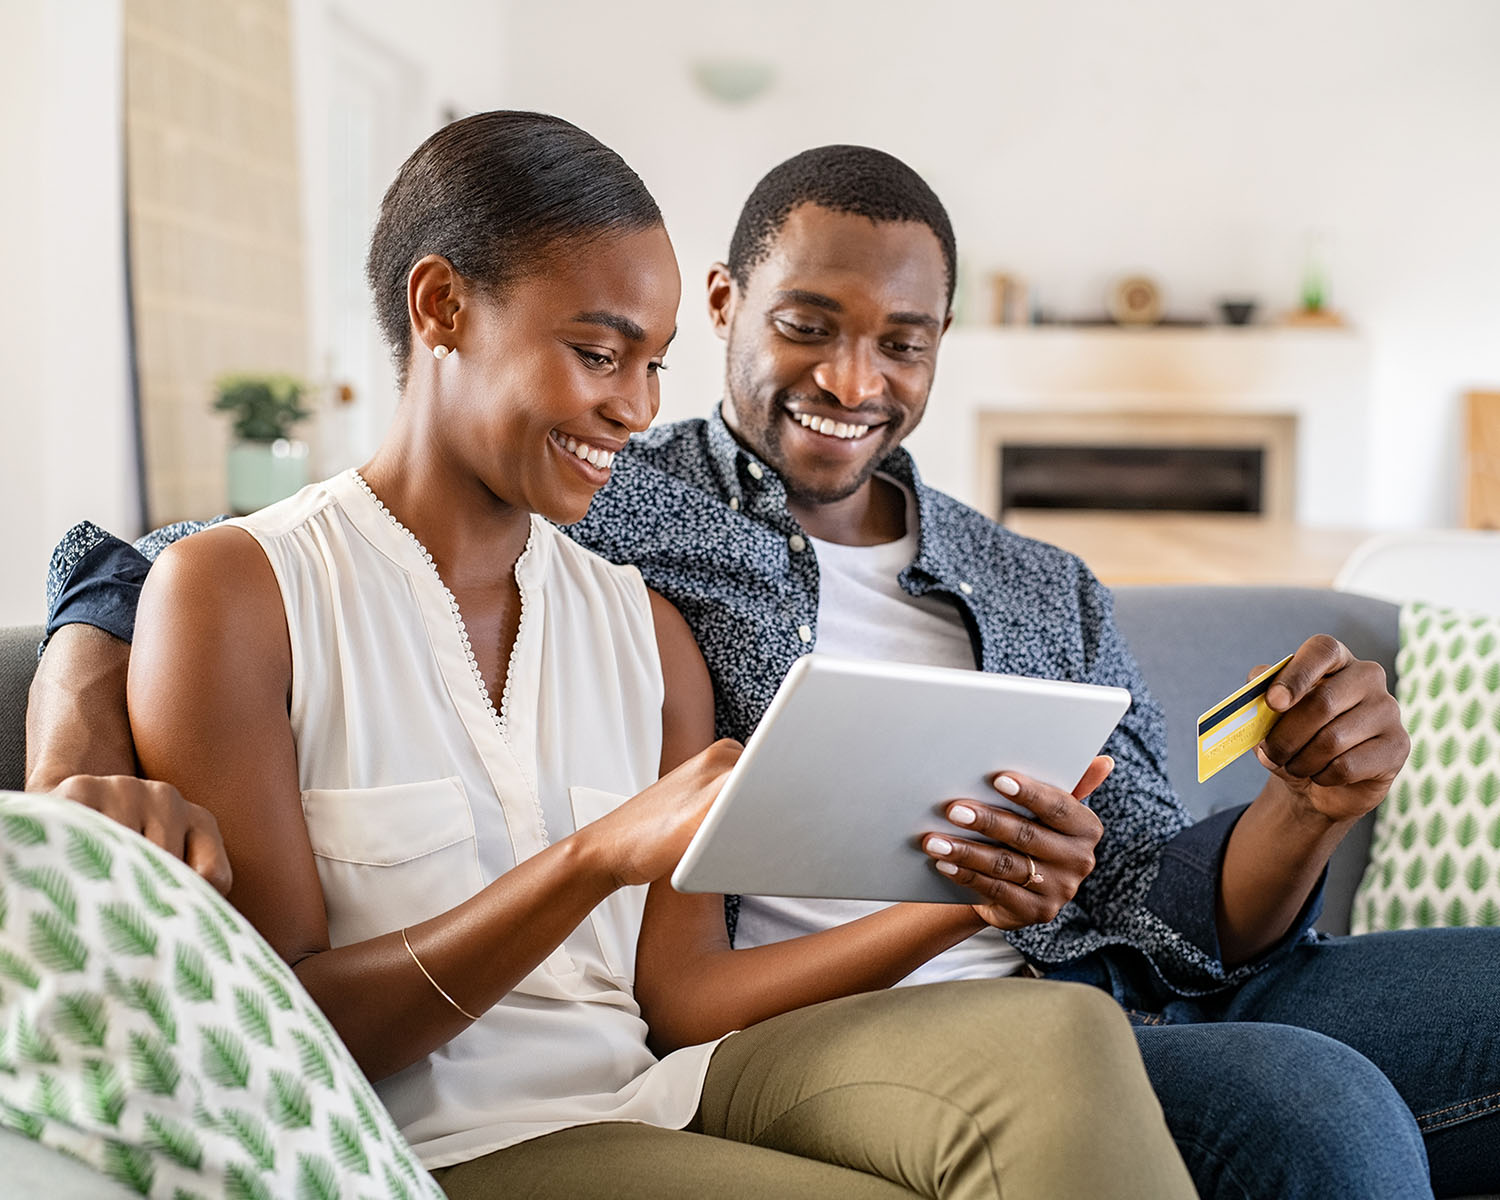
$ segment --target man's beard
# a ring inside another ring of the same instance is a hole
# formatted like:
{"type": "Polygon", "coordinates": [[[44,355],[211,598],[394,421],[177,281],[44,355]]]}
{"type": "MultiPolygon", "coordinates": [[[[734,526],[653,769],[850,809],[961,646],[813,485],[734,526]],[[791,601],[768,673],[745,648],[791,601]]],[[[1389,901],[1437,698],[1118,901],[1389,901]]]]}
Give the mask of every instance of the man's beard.
{"type": "Polygon", "coordinates": [[[791,403],[801,401],[805,406],[837,410],[841,408],[836,398],[827,393],[808,395],[785,389],[775,394],[768,409],[762,411],[764,423],[757,439],[765,450],[765,458],[781,477],[789,501],[810,505],[835,503],[851,496],[867,483],[900,439],[897,416],[883,410],[877,414],[885,420],[880,429],[880,446],[856,472],[830,486],[807,486],[792,476],[783,444],[784,427],[782,419],[791,403]]]}

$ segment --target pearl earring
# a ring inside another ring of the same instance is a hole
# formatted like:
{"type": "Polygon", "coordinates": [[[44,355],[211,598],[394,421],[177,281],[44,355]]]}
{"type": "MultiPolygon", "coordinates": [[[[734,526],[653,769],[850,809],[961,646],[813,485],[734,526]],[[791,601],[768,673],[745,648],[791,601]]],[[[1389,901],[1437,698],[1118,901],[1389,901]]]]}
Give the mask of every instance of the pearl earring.
{"type": "Polygon", "coordinates": [[[432,351],[434,358],[440,361],[446,358],[452,352],[448,346],[439,344],[433,347],[432,351]]]}

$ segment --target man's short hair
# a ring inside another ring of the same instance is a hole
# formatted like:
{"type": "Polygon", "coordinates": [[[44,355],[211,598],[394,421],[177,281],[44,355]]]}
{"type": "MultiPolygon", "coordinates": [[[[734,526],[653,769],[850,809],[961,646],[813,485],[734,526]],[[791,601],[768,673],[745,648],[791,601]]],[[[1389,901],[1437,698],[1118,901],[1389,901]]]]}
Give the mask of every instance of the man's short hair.
{"type": "Polygon", "coordinates": [[[951,310],[956,282],[956,245],[950,219],[939,198],[913,169],[891,154],[872,148],[852,145],[830,145],[807,150],[773,168],[754,188],[742,210],[730,244],[727,264],[732,278],[743,289],[753,269],[770,255],[771,246],[793,209],[809,203],[833,212],[863,216],[877,222],[919,222],[928,226],[940,242],[946,268],[948,305],[951,310]]]}

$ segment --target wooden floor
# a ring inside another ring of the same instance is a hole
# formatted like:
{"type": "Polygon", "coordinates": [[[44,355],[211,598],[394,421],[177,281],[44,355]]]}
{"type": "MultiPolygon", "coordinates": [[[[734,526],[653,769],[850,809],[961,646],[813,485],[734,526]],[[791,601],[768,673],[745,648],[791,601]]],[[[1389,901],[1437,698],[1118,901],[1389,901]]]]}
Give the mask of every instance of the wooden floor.
{"type": "Polygon", "coordinates": [[[1372,534],[1367,530],[1315,529],[1239,514],[1116,513],[1019,510],[1009,514],[1004,524],[1020,533],[1057,545],[1080,556],[1106,584],[1276,584],[1328,586],[1351,551],[1372,534]]]}

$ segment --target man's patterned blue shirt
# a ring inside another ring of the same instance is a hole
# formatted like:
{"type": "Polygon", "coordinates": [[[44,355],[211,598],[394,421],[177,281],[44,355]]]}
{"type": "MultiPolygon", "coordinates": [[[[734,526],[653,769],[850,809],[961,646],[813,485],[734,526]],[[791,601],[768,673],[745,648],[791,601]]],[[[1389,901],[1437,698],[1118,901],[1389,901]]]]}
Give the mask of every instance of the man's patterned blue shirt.
{"type": "MultiPolygon", "coordinates": [[[[1241,808],[1193,824],[1165,778],[1165,722],[1113,620],[1111,595],[1076,556],[1019,536],[922,482],[908,453],[898,448],[880,467],[914,491],[919,526],[917,556],[898,578],[908,594],[942,596],[957,606],[971,635],[977,666],[986,671],[1125,687],[1135,700],[1105,748],[1117,767],[1089,801],[1105,825],[1095,869],[1054,922],[1008,933],[1011,942],[1042,972],[1108,986],[1119,997],[1129,988],[1165,996],[1210,993],[1247,977],[1277,952],[1231,971],[1220,961],[1215,923],[1218,873],[1225,843],[1241,808]]],[[[598,493],[585,519],[564,531],[605,558],[637,565],[647,583],[681,610],[703,651],[714,683],[719,736],[748,739],[791,664],[817,646],[818,570],[815,550],[787,508],[785,487],[772,469],[736,442],[717,410],[707,419],[671,423],[637,436],[615,458],[610,482],[598,493]]],[[[139,551],[86,529],[69,533],[74,545],[89,545],[70,572],[58,548],[48,630],[79,619],[128,637],[117,614],[107,622],[91,618],[88,604],[66,604],[68,593],[97,598],[100,589],[78,575],[143,577],[147,562],[170,539],[151,534],[139,551]]],[[[1318,905],[1315,897],[1282,945],[1307,936],[1318,905]]],[[[178,537],[202,526],[184,522],[170,531],[178,537]]],[[[134,608],[134,592],[112,608],[134,608]]]]}

